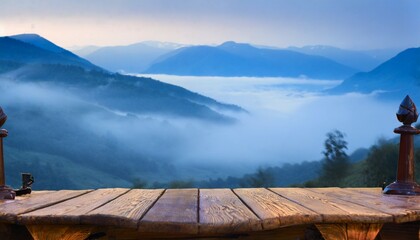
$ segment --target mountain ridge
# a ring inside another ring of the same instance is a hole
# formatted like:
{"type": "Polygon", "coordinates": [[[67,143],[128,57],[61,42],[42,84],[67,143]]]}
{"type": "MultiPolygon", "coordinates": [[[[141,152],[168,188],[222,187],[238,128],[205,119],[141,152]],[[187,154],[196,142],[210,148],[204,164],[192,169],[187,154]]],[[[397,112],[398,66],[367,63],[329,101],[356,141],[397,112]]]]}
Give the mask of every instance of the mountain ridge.
{"type": "MultiPolygon", "coordinates": [[[[52,45],[41,47],[9,37],[1,37],[0,42],[0,102],[3,109],[8,113],[9,119],[4,127],[11,133],[8,137],[5,146],[13,156],[18,155],[19,160],[5,162],[15,172],[30,172],[34,173],[40,188],[34,185],[35,189],[70,189],[103,187],[114,179],[115,183],[108,186],[129,186],[133,179],[143,177],[153,180],[171,180],[178,172],[171,162],[177,147],[183,147],[179,131],[194,132],[194,125],[223,126],[236,123],[237,119],[232,115],[225,115],[224,111],[237,113],[246,112],[240,106],[223,103],[180,87],[149,78],[130,76],[110,72],[98,67],[93,67],[52,45]],[[73,179],[82,179],[83,185],[73,179]],[[101,176],[108,179],[101,181],[101,176]]],[[[8,179],[12,184],[21,182],[15,174],[8,179]]],[[[33,41],[39,37],[31,35],[24,41],[33,41]]]]}
{"type": "MultiPolygon", "coordinates": [[[[195,117],[201,118],[206,116],[212,119],[232,119],[221,114],[211,109],[213,107],[235,111],[244,111],[240,107],[229,104],[223,104],[218,102],[213,99],[191,92],[183,88],[147,78],[121,75],[108,72],[73,54],[69,55],[67,50],[61,48],[38,35],[28,34],[24,35],[16,35],[18,39],[23,37],[27,43],[10,37],[0,38],[0,60],[5,65],[3,73],[7,73],[9,77],[22,81],[48,82],[57,85],[65,86],[71,89],[79,88],[81,93],[84,88],[95,88],[100,87],[101,91],[95,91],[90,94],[95,96],[112,108],[121,107],[125,106],[123,102],[140,112],[144,110],[155,112],[161,114],[166,112],[181,116],[194,117],[194,114],[199,114],[195,117]],[[122,100],[130,97],[134,98],[143,103],[139,105],[134,105],[122,100]],[[42,43],[44,47],[41,48],[30,42],[35,40],[37,44],[42,43]],[[192,111],[187,111],[187,106],[192,111]],[[114,102],[120,102],[117,106],[114,102]],[[158,107],[160,101],[162,107],[158,107]],[[125,93],[130,93],[130,95],[125,95],[125,93]]],[[[130,109],[123,109],[129,112],[130,109]]]]}
{"type": "Polygon", "coordinates": [[[399,98],[405,94],[420,96],[418,92],[420,89],[420,47],[418,48],[409,48],[399,53],[394,57],[383,63],[374,69],[368,72],[361,72],[356,74],[349,78],[344,80],[341,84],[334,88],[327,91],[329,93],[339,94],[351,92],[370,93],[377,91],[382,91],[381,95],[391,97],[394,95],[399,95],[399,98]]]}
{"type": "Polygon", "coordinates": [[[305,76],[309,78],[328,79],[339,79],[344,78],[355,73],[356,70],[323,57],[309,55],[287,50],[262,49],[254,47],[250,44],[236,43],[232,41],[228,41],[216,47],[203,45],[199,46],[186,47],[178,49],[176,53],[168,53],[170,56],[164,56],[149,67],[144,73],[151,74],[166,74],[181,75],[204,76],[240,76],[263,77],[300,77],[305,76]]]}
{"type": "Polygon", "coordinates": [[[138,73],[143,71],[159,57],[176,49],[183,46],[182,44],[178,44],[166,42],[146,41],[123,46],[113,46],[101,47],[86,55],[85,58],[93,62],[106,69],[117,72],[121,72],[138,73]]]}
{"type": "Polygon", "coordinates": [[[322,56],[333,60],[344,65],[357,69],[361,71],[369,71],[376,67],[380,64],[389,59],[385,59],[371,56],[371,55],[364,51],[348,50],[330,46],[322,45],[307,45],[309,46],[297,47],[289,47],[285,49],[287,49],[306,54],[322,56]]]}
{"type": "Polygon", "coordinates": [[[7,61],[25,63],[23,64],[34,63],[61,64],[76,65],[88,69],[93,70],[97,70],[106,71],[91,63],[86,60],[79,57],[68,51],[63,49],[63,52],[57,52],[58,50],[51,51],[43,48],[38,47],[34,44],[28,42],[24,42],[10,37],[0,37],[0,60],[7,61]]]}

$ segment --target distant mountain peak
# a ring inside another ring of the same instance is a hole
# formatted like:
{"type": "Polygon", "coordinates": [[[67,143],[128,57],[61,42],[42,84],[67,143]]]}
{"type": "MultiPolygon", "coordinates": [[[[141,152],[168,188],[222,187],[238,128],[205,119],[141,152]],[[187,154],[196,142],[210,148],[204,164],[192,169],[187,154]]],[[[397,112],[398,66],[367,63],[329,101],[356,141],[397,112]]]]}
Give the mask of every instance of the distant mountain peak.
{"type": "Polygon", "coordinates": [[[223,43],[219,46],[229,46],[239,44],[237,42],[233,41],[227,41],[223,43]]]}
{"type": "Polygon", "coordinates": [[[153,41],[144,41],[139,44],[142,44],[151,47],[163,49],[173,50],[188,46],[189,45],[176,43],[171,42],[167,42],[153,41]]]}
{"type": "Polygon", "coordinates": [[[319,50],[334,49],[339,49],[336,47],[324,45],[307,45],[309,46],[305,46],[301,48],[315,50],[319,50]]]}
{"type": "Polygon", "coordinates": [[[65,51],[67,51],[66,50],[56,45],[50,41],[44,38],[37,34],[33,33],[24,33],[26,34],[21,34],[10,36],[9,37],[23,42],[31,44],[42,49],[57,53],[61,53],[65,51]]]}
{"type": "Polygon", "coordinates": [[[238,43],[234,41],[227,41],[218,46],[220,48],[239,48],[239,47],[243,48],[245,47],[250,48],[254,48],[254,47],[247,43],[238,43]]]}
{"type": "Polygon", "coordinates": [[[16,38],[42,38],[39,34],[33,33],[22,33],[24,34],[19,34],[11,36],[9,37],[16,38]]]}
{"type": "Polygon", "coordinates": [[[81,67],[87,69],[92,69],[100,71],[105,71],[99,67],[94,65],[88,61],[79,57],[68,51],[58,46],[44,38],[36,34],[22,34],[6,37],[0,37],[0,60],[2,61],[19,63],[24,64],[51,64],[72,65],[81,67]]]}

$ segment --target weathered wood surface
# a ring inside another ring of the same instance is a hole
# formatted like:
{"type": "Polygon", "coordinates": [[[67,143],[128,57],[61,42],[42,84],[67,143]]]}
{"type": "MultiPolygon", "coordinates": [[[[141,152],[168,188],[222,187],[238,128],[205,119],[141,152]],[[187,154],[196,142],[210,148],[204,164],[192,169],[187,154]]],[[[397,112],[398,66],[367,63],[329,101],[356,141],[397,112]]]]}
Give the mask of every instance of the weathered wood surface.
{"type": "Polygon", "coordinates": [[[234,189],[234,192],[243,200],[246,205],[251,208],[261,220],[263,225],[264,230],[274,229],[280,226],[294,225],[301,224],[321,222],[322,218],[319,214],[304,207],[298,204],[280,196],[266,189],[234,189]]]}
{"type": "Polygon", "coordinates": [[[412,223],[409,235],[418,234],[420,222],[420,197],[410,196],[395,196],[383,195],[380,188],[315,188],[311,189],[295,188],[258,188],[254,189],[174,189],[162,190],[116,189],[43,191],[20,197],[15,200],[0,201],[0,224],[21,226],[26,225],[35,239],[46,239],[50,234],[52,239],[60,239],[53,236],[72,235],[76,238],[90,234],[95,231],[105,231],[109,235],[145,236],[155,238],[173,236],[207,236],[265,236],[271,233],[288,232],[300,236],[305,233],[294,233],[296,229],[302,229],[308,226],[316,226],[326,239],[333,239],[333,235],[345,235],[347,239],[373,239],[379,234],[384,239],[403,223],[412,223]],[[380,232],[382,224],[384,231],[380,232]]]}
{"type": "MultiPolygon", "coordinates": [[[[380,189],[350,189],[328,188],[321,188],[315,189],[316,188],[308,190],[323,194],[331,198],[338,199],[349,202],[391,215],[393,218],[393,222],[400,223],[420,220],[420,197],[416,196],[406,196],[386,195],[382,194],[380,189]]],[[[390,220],[385,222],[391,222],[390,220]]]]}
{"type": "Polygon", "coordinates": [[[110,202],[87,213],[81,216],[81,223],[85,224],[114,226],[119,227],[136,228],[140,219],[146,212],[157,200],[163,192],[163,190],[147,190],[133,189],[110,202]]]}
{"type": "Polygon", "coordinates": [[[374,209],[338,198],[332,197],[312,189],[313,190],[297,188],[293,189],[283,188],[273,188],[272,190],[282,196],[294,202],[299,203],[321,215],[323,219],[323,222],[337,223],[342,222],[374,223],[390,222],[393,221],[393,216],[374,209]]]}
{"type": "Polygon", "coordinates": [[[14,200],[10,200],[0,201],[0,222],[12,223],[16,222],[17,216],[22,214],[36,210],[45,208],[58,203],[83,195],[91,191],[91,190],[72,191],[70,190],[62,190],[60,191],[51,191],[33,192],[33,194],[18,197],[14,200]]]}
{"type": "Polygon", "coordinates": [[[168,189],[144,217],[140,222],[139,227],[139,232],[164,232],[175,233],[198,234],[198,229],[197,221],[198,217],[198,189],[168,189]]]}
{"type": "MultiPolygon", "coordinates": [[[[128,189],[120,189],[117,188],[113,189],[101,189],[87,193],[75,198],[44,208],[27,213],[22,214],[18,216],[18,221],[26,225],[33,224],[80,224],[80,218],[89,212],[111,201],[129,191],[128,189]]],[[[49,201],[46,197],[44,201],[49,201]]]]}
{"type": "Polygon", "coordinates": [[[257,231],[262,230],[261,220],[229,189],[200,189],[200,209],[199,213],[200,233],[206,234],[213,233],[233,233],[251,231],[257,231]]]}

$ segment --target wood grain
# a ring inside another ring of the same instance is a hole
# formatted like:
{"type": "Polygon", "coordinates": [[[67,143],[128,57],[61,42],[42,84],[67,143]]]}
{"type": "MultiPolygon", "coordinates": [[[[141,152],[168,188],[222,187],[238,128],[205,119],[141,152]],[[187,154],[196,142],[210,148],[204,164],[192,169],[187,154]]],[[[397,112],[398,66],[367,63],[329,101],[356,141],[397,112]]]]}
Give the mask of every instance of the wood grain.
{"type": "Polygon", "coordinates": [[[198,234],[198,225],[197,221],[198,217],[198,189],[167,189],[159,199],[140,221],[138,230],[141,232],[175,233],[190,234],[198,234]]]}
{"type": "Polygon", "coordinates": [[[323,222],[332,223],[354,222],[359,223],[376,223],[389,222],[393,220],[392,216],[383,212],[357,204],[333,197],[330,197],[317,191],[317,189],[307,189],[295,188],[291,189],[283,188],[274,188],[273,191],[320,214],[323,218],[323,222]]]}
{"type": "Polygon", "coordinates": [[[10,233],[17,226],[24,227],[15,223],[26,224],[36,239],[85,239],[90,233],[99,231],[107,233],[107,237],[114,239],[140,238],[144,239],[183,238],[193,239],[197,237],[212,239],[231,237],[246,239],[292,239],[306,237],[309,228],[314,229],[313,234],[320,234],[311,224],[315,223],[326,239],[374,239],[377,234],[382,239],[420,239],[420,198],[415,196],[406,196],[384,195],[379,188],[318,188],[312,189],[290,188],[259,189],[185,189],[157,190],[108,189],[73,191],[68,190],[58,191],[35,191],[29,195],[18,197],[13,201],[0,201],[0,221],[6,227],[0,228],[0,238],[7,235],[18,236],[10,233]]]}
{"type": "Polygon", "coordinates": [[[18,215],[29,212],[56,204],[82,195],[87,193],[92,190],[82,190],[78,191],[70,190],[62,190],[60,191],[43,191],[42,193],[36,192],[22,196],[16,197],[16,200],[9,200],[1,202],[0,207],[0,221],[3,222],[16,223],[18,215]]]}
{"type": "Polygon", "coordinates": [[[393,221],[399,223],[405,222],[420,221],[420,198],[415,196],[404,196],[386,195],[381,193],[381,191],[372,191],[368,189],[364,190],[363,188],[363,192],[369,192],[369,194],[360,194],[360,190],[350,189],[338,189],[320,188],[314,190],[330,197],[344,200],[368,207],[376,210],[393,216],[393,221]]]}
{"type": "Polygon", "coordinates": [[[113,200],[123,194],[129,191],[128,189],[113,188],[111,189],[99,189],[80,196],[51,206],[27,213],[18,216],[18,221],[25,224],[80,224],[80,216],[81,216],[113,200]]]}
{"type": "Polygon", "coordinates": [[[317,229],[318,228],[322,235],[325,240],[348,240],[347,235],[347,233],[346,224],[316,224],[317,229]]]}
{"type": "Polygon", "coordinates": [[[374,240],[378,234],[383,224],[353,224],[349,223],[347,224],[316,224],[316,226],[320,231],[325,239],[326,240],[374,240]]]}
{"type": "Polygon", "coordinates": [[[383,226],[383,224],[373,224],[375,223],[367,224],[354,224],[348,223],[347,226],[347,233],[348,239],[355,240],[374,240],[383,226]]]}
{"type": "Polygon", "coordinates": [[[146,190],[134,189],[121,196],[113,200],[102,206],[91,211],[86,214],[81,216],[81,223],[86,224],[104,225],[121,227],[132,228],[136,228],[137,230],[139,220],[152,205],[162,194],[164,190],[146,190]]]}
{"type": "Polygon", "coordinates": [[[261,220],[229,189],[200,189],[200,211],[199,209],[200,234],[219,233],[231,233],[246,232],[262,230],[261,220]]]}
{"type": "Polygon", "coordinates": [[[234,191],[246,205],[252,209],[262,221],[264,230],[273,229],[289,225],[302,224],[319,222],[323,221],[320,215],[304,207],[278,195],[266,189],[260,188],[242,188],[240,189],[234,189],[234,191]]]}
{"type": "Polygon", "coordinates": [[[336,189],[341,189],[348,190],[354,193],[359,193],[372,195],[377,196],[383,193],[381,188],[338,188],[336,189]]]}
{"type": "Polygon", "coordinates": [[[82,240],[87,238],[91,234],[94,227],[82,226],[78,226],[46,225],[26,225],[31,234],[34,240],[82,240]]]}

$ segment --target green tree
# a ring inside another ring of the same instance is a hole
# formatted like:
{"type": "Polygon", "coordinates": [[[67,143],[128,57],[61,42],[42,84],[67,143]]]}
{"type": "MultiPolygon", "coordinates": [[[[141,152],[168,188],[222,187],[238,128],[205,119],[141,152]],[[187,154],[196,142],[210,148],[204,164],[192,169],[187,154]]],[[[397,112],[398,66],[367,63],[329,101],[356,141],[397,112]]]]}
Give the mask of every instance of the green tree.
{"type": "Polygon", "coordinates": [[[251,175],[245,176],[244,177],[240,183],[240,187],[273,187],[275,184],[275,179],[272,173],[266,169],[258,168],[257,172],[251,175]]]}
{"type": "Polygon", "coordinates": [[[324,143],[325,150],[322,152],[324,156],[323,167],[322,165],[321,175],[319,180],[319,184],[323,186],[342,186],[342,181],[346,176],[348,172],[350,164],[348,156],[345,151],[347,148],[347,143],[344,138],[345,137],[344,133],[343,133],[338,130],[334,130],[326,134],[327,138],[324,143]]]}
{"type": "Polygon", "coordinates": [[[175,180],[170,182],[168,187],[172,189],[187,188],[193,188],[194,186],[194,180],[190,179],[191,180],[175,180]]]}
{"type": "Polygon", "coordinates": [[[143,189],[148,187],[148,182],[146,180],[138,178],[136,178],[132,180],[132,187],[130,188],[139,189],[143,189]]]}
{"type": "Polygon", "coordinates": [[[380,139],[377,144],[371,147],[371,148],[365,163],[363,173],[365,186],[372,187],[380,187],[391,182],[395,181],[396,177],[397,166],[399,150],[398,144],[393,143],[384,139],[380,139]]]}

